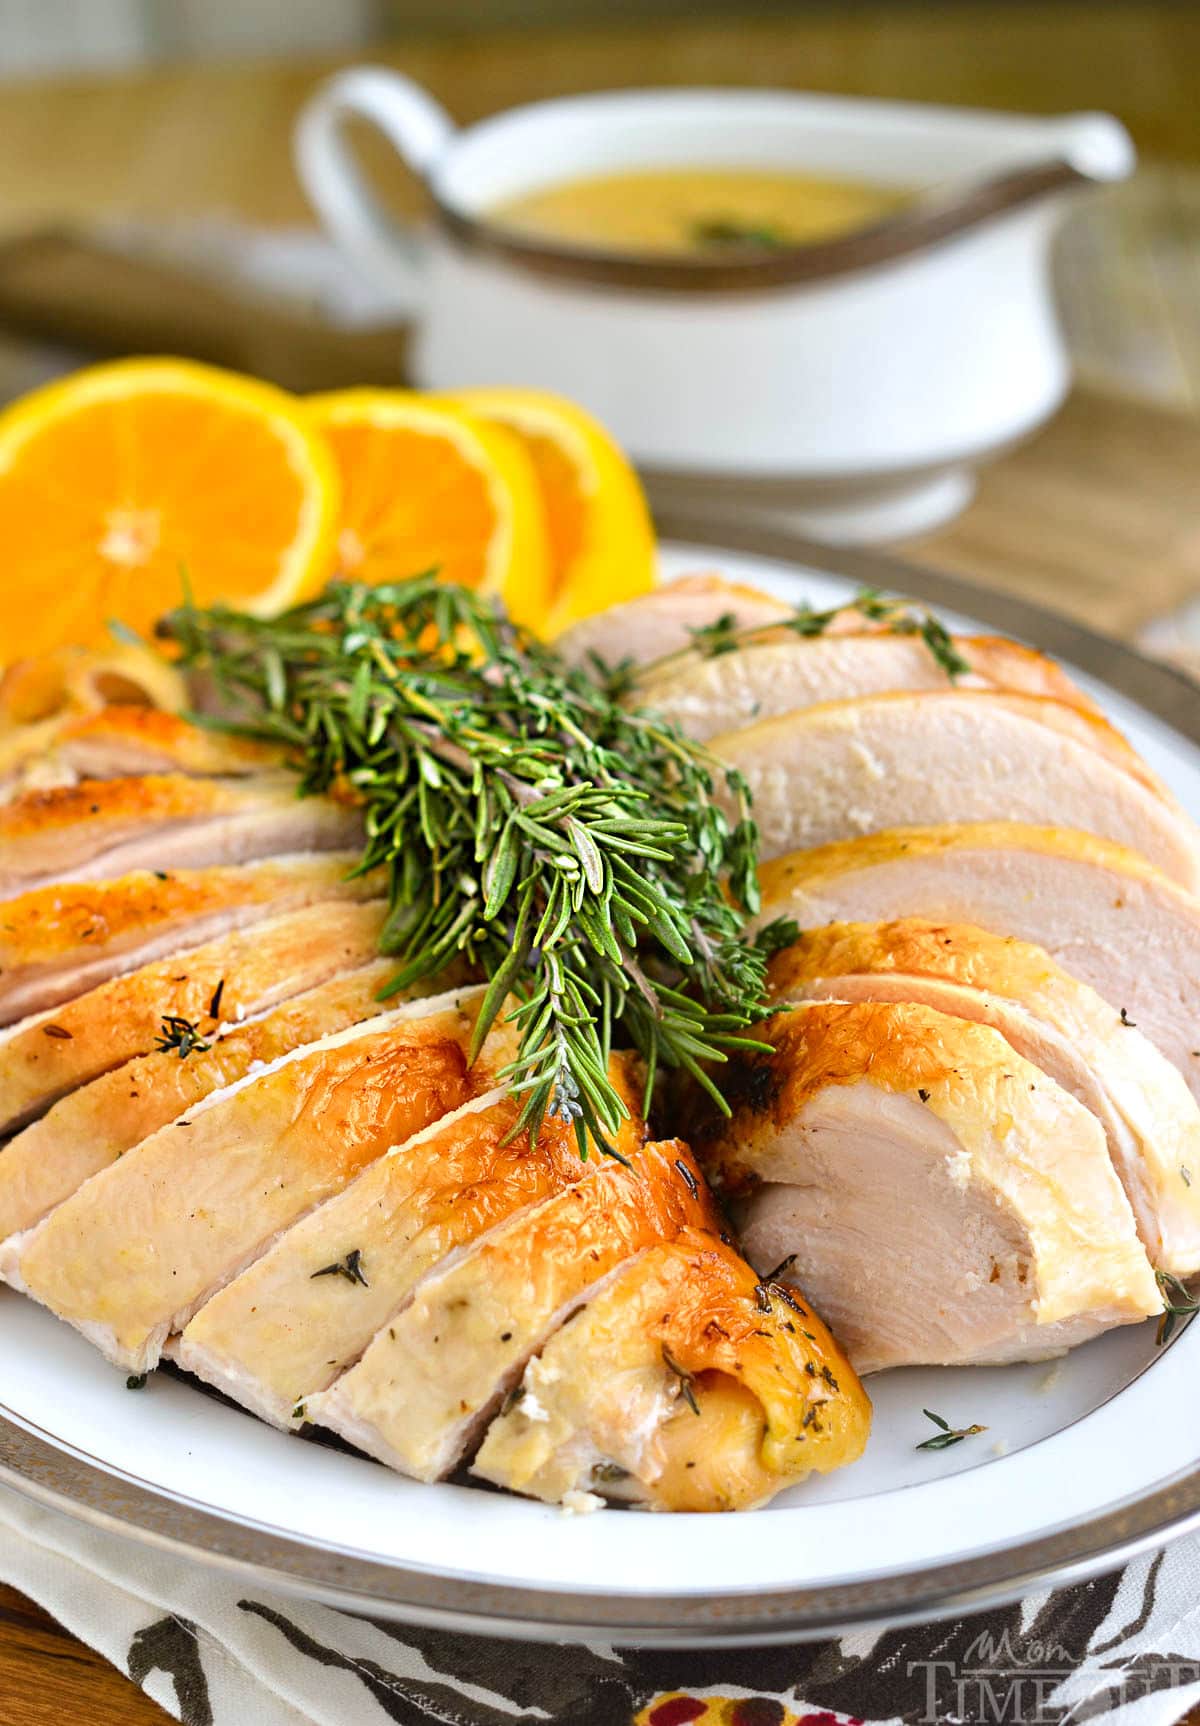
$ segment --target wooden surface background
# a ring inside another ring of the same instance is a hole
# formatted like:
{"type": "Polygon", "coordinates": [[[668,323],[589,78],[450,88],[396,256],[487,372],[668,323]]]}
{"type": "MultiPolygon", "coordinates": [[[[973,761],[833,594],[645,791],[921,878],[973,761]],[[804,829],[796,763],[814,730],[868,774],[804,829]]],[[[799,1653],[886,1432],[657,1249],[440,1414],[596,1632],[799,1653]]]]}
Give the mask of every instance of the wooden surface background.
{"type": "MultiPolygon", "coordinates": [[[[902,550],[982,582],[1003,586],[1130,640],[1145,622],[1200,592],[1200,423],[1189,414],[1200,398],[1200,9],[1153,0],[928,1],[924,4],[865,4],[753,19],[709,17],[635,26],[539,30],[414,40],[375,55],[421,78],[463,121],[541,95],[643,82],[768,84],[1047,111],[1106,106],[1123,117],[1153,165],[1135,189],[1120,194],[1079,240],[1069,233],[1064,262],[1085,383],[1053,424],[984,472],[976,500],[958,521],[902,550]]],[[[252,223],[287,224],[309,219],[290,164],[288,140],[296,108],[331,64],[254,64],[183,68],[53,85],[0,86],[0,239],[37,228],[113,218],[176,222],[214,213],[252,223]]],[[[158,1707],[14,1590],[0,1587],[0,1726],[137,1726],[166,1718],[158,1707]]],[[[402,212],[417,208],[416,189],[371,139],[363,145],[387,195],[402,212]]],[[[0,386],[38,359],[0,329],[0,386]]]]}

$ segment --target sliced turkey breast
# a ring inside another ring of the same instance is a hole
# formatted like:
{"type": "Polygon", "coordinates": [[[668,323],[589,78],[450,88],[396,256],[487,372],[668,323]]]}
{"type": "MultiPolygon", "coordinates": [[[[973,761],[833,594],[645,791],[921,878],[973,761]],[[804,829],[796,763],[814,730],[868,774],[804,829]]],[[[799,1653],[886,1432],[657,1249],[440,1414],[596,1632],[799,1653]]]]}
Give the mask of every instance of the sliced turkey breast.
{"type": "Polygon", "coordinates": [[[1077,831],[1004,822],[903,828],[781,856],[761,869],[762,923],[786,914],[806,928],[833,921],[885,921],[908,915],[980,926],[996,934],[1014,936],[1046,949],[1059,965],[1101,995],[1179,1068],[1197,1099],[1200,1091],[1200,903],[1131,850],[1077,831]]]}
{"type": "MultiPolygon", "coordinates": [[[[956,686],[920,636],[877,632],[856,634],[838,633],[810,638],[791,637],[705,658],[695,654],[636,683],[631,700],[661,713],[699,742],[796,710],[835,701],[899,691],[945,690],[956,686]]],[[[957,680],[958,688],[992,688],[1055,698],[1093,712],[1092,705],[1053,660],[1001,637],[956,637],[953,644],[971,669],[957,680]]]]}
{"type": "Polygon", "coordinates": [[[555,648],[572,664],[586,663],[594,656],[613,666],[628,660],[641,665],[692,646],[694,630],[711,625],[724,616],[731,616],[739,628],[754,628],[794,616],[794,608],[756,588],[726,580],[716,574],[699,574],[680,578],[580,621],[556,639],[555,648]]]}
{"type": "Polygon", "coordinates": [[[0,899],[59,882],[110,878],[141,869],[169,869],[244,862],[271,855],[350,848],[362,837],[358,809],[327,798],[298,796],[295,779],[286,774],[266,774],[246,780],[165,774],[109,780],[82,780],[73,785],[24,794],[0,808],[0,899]]]}
{"type": "Polygon", "coordinates": [[[345,851],[266,859],[252,863],[173,872],[139,871],[107,881],[58,884],[17,896],[0,907],[0,1026],[73,998],[117,975],[273,915],[329,899],[364,901],[381,896],[386,885],[383,871],[354,876],[359,854],[345,851]]]}
{"type": "Polygon", "coordinates": [[[768,981],[773,1001],[812,999],[915,1001],[948,1014],[992,1026],[1020,1054],[1051,1077],[1095,1115],[1105,1130],[1113,1163],[1131,1205],[1151,1263],[1182,1277],[1200,1269],[1200,1110],[1179,1073],[1153,1045],[1092,990],[1059,968],[1042,948],[967,925],[909,919],[882,924],[833,924],[809,932],[772,959],[768,981]]]}
{"type": "MultiPolygon", "coordinates": [[[[337,1197],[286,1234],[264,1257],[199,1311],[173,1351],[178,1362],[274,1424],[330,1423],[317,1399],[407,1301],[421,1278],[493,1226],[583,1178],[587,1171],[569,1123],[546,1120],[535,1148],[524,1133],[514,1135],[521,1105],[497,1089],[398,1146],[337,1197]],[[323,1273],[326,1266],[346,1263],[351,1252],[360,1273],[353,1279],[323,1273]]],[[[632,1113],[618,1148],[628,1156],[645,1129],[632,1113]]],[[[486,1050],[480,1072],[497,1070],[486,1050]]],[[[633,1103],[619,1068],[613,1076],[633,1103]]]]}
{"type": "Polygon", "coordinates": [[[528,1363],[517,1393],[491,1425],[471,1468],[475,1475],[530,1496],[570,1504],[585,1493],[679,1511],[721,1511],[754,1507],[811,1472],[832,1471],[862,1454],[869,1427],[869,1402],[844,1357],[807,1302],[777,1285],[760,1282],[733,1249],[708,1231],[691,1229],[669,1244],[647,1250],[622,1270],[528,1363]]]}
{"type": "Polygon", "coordinates": [[[59,732],[67,725],[112,705],[145,707],[176,714],[187,704],[187,690],[182,674],[146,648],[114,641],[99,649],[64,646],[36,657],[11,661],[0,673],[0,785],[51,748],[59,732]]]}
{"type": "MultiPolygon", "coordinates": [[[[210,1045],[181,1058],[177,1050],[155,1052],[127,1062],[60,1099],[46,1114],[12,1138],[0,1153],[0,1276],[7,1237],[31,1228],[91,1176],[205,1098],[293,1049],[380,1014],[379,992],[396,972],[393,960],[381,959],[334,977],[254,1019],[219,1026],[210,1045]]],[[[390,999],[389,1006],[437,993],[452,980],[439,984],[417,985],[390,999]]]]}
{"type": "Polygon", "coordinates": [[[711,749],[744,773],[753,795],[763,859],[907,823],[1018,821],[1072,826],[1135,848],[1178,883],[1193,890],[1200,879],[1200,846],[1193,823],[1146,775],[1129,769],[1129,747],[1112,729],[1061,702],[994,691],[955,691],[880,696],[828,704],[777,718],[712,739],[711,749]]]}
{"type": "Polygon", "coordinates": [[[720,1227],[710,1197],[686,1147],[675,1142],[631,1147],[629,1168],[610,1158],[592,1158],[573,1185],[491,1229],[455,1260],[422,1283],[411,1301],[381,1328],[360,1359],[327,1390],[307,1401],[307,1415],[403,1473],[425,1481],[440,1479],[456,1467],[529,1360],[569,1315],[593,1296],[611,1275],[640,1250],[675,1238],[684,1227],[720,1227]]]}
{"type": "Polygon", "coordinates": [[[75,783],[79,779],[103,780],[128,776],[176,772],[200,776],[238,776],[260,772],[278,765],[282,754],[276,747],[202,728],[174,714],[148,706],[115,704],[84,714],[67,713],[56,722],[48,736],[45,727],[29,727],[24,749],[18,736],[0,754],[0,797],[20,790],[25,783],[36,789],[75,783]]]}
{"type": "Polygon", "coordinates": [[[167,1337],[183,1327],[200,1304],[259,1256],[290,1225],[339,1191],[388,1148],[461,1104],[480,1083],[482,1068],[468,1074],[466,1060],[478,993],[466,1001],[454,995],[401,1007],[297,1050],[208,1098],[95,1175],[24,1238],[5,1264],[7,1279],[83,1332],[111,1361],[136,1374],[154,1367],[167,1337]]]}
{"type": "Polygon", "coordinates": [[[375,957],[386,916],[386,902],[352,903],[331,900],[290,912],[163,959],[111,980],[65,1004],[0,1031],[0,1132],[10,1131],[37,1116],[60,1097],[133,1058],[152,1051],[162,1036],[165,1019],[175,1018],[196,1027],[202,1040],[209,1041],[219,1022],[238,1022],[375,957]]]}
{"type": "Polygon", "coordinates": [[[1040,1358],[1162,1309],[1158,1288],[1097,1118],[991,1029],[911,1003],[802,1002],[756,1030],[774,1049],[738,1065],[729,1076],[733,1119],[712,1125],[703,1158],[731,1196],[748,1258],[759,1269],[788,1261],[861,1372],[899,1365],[989,1363],[1040,1358]]]}

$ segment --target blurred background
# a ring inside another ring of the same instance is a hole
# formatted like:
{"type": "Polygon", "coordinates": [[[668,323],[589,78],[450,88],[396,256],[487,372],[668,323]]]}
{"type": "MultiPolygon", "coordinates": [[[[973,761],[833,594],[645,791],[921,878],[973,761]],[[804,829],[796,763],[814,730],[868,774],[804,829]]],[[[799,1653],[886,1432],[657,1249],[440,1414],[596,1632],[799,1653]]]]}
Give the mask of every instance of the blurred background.
{"type": "MultiPolygon", "coordinates": [[[[307,93],[334,67],[366,58],[405,69],[464,121],[540,96],[634,84],[766,85],[1047,113],[1103,107],[1128,125],[1143,161],[1136,181],[1097,196],[1068,223],[1059,245],[1059,289],[1071,344],[1083,375],[1194,409],[1200,408],[1200,8],[1151,0],[871,0],[833,6],[817,0],[487,0],[0,0],[0,225],[10,256],[0,280],[0,319],[37,326],[36,307],[16,304],[22,279],[13,243],[46,227],[99,228],[122,245],[244,275],[261,292],[277,291],[361,332],[382,310],[303,238],[312,218],[290,162],[290,128],[307,93]],[[255,246],[258,229],[291,231],[295,246],[255,246]]],[[[385,196],[401,211],[417,212],[421,196],[390,151],[367,136],[362,149],[385,196]]],[[[9,392],[28,382],[27,366],[53,365],[53,356],[8,355],[2,383],[9,392]]],[[[358,348],[357,362],[387,369],[390,343],[358,348]]],[[[329,360],[313,354],[320,384],[329,360]]],[[[266,370],[285,363],[263,353],[266,370]]]]}
{"type": "MultiPolygon", "coordinates": [[[[1127,634],[1200,592],[1200,521],[1195,510],[1195,417],[1200,410],[1200,8],[1161,0],[761,0],[240,0],[0,0],[0,395],[10,396],[67,366],[102,353],[184,347],[302,389],[403,377],[402,318],[321,235],[293,170],[290,137],[297,110],[335,68],[370,59],[416,77],[462,122],[544,95],[642,84],[770,86],[1045,113],[1104,108],[1125,122],[1140,152],[1136,176],[1079,201],[1056,240],[1055,285],[1078,381],[1075,395],[1048,431],[987,473],[975,504],[955,527],[913,549],[984,579],[999,581],[1127,634]]],[[[364,134],[360,148],[385,201],[406,219],[420,215],[421,191],[380,139],[364,134]]]]}

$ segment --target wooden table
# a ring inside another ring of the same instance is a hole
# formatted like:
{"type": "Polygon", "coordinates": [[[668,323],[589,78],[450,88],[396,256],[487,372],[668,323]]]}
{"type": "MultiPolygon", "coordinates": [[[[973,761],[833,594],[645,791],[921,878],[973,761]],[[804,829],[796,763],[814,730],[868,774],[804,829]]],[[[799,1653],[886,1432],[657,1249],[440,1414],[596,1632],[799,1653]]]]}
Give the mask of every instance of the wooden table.
{"type": "Polygon", "coordinates": [[[1113,395],[1081,388],[1043,432],[982,472],[976,499],[963,515],[938,532],[896,548],[899,553],[1014,592],[1132,643],[1143,625],[1200,593],[1200,419],[1113,395]]]}
{"type": "MultiPolygon", "coordinates": [[[[555,29],[394,45],[376,55],[424,79],[462,120],[538,95],[646,81],[774,84],[1046,110],[1112,106],[1129,122],[1140,145],[1169,158],[1200,160],[1200,14],[1161,0],[1053,0],[1050,4],[973,2],[839,9],[782,19],[700,19],[645,28],[555,29]]],[[[898,550],[986,583],[1001,585],[1130,640],[1143,623],[1200,591],[1200,422],[1160,407],[1087,388],[1040,435],[984,472],[974,504],[956,523],[898,550]]],[[[332,63],[188,68],[56,85],[7,86],[0,97],[0,232],[51,220],[110,215],[174,217],[214,209],[259,222],[293,222],[306,216],[286,144],[296,108],[332,63]]],[[[56,1726],[65,1721],[132,1726],[164,1721],[163,1710],[13,1590],[0,1587],[0,1726],[56,1726]]],[[[376,162],[398,207],[413,209],[416,192],[382,152],[376,162]]]]}
{"type": "Polygon", "coordinates": [[[104,1659],[69,1634],[44,1611],[11,1588],[0,1584],[0,1726],[65,1726],[69,1722],[84,1726],[163,1726],[170,1716],[104,1659]]]}

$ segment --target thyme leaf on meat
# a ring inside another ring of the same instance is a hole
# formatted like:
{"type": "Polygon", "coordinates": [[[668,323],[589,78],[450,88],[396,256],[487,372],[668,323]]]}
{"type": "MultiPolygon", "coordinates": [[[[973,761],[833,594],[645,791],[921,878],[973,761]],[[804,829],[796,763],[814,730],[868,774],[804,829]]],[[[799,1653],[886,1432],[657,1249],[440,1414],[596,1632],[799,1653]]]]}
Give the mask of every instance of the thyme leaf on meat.
{"type": "Polygon", "coordinates": [[[629,1470],[614,1461],[608,1460],[603,1460],[592,1465],[591,1474],[594,1481],[604,1483],[613,1483],[629,1478],[629,1470]]]}
{"type": "Polygon", "coordinates": [[[985,1425],[975,1424],[957,1429],[952,1428],[944,1418],[930,1410],[922,1409],[923,1414],[940,1429],[936,1434],[916,1445],[916,1450],[942,1450],[958,1443],[969,1437],[988,1430],[985,1425]]]}
{"type": "Polygon", "coordinates": [[[182,1061],[194,1053],[204,1053],[212,1047],[211,1042],[203,1038],[197,1026],[185,1017],[174,1015],[163,1015],[160,1032],[155,1045],[157,1050],[163,1052],[176,1051],[182,1061]]]}
{"type": "Polygon", "coordinates": [[[664,1364],[668,1371],[675,1376],[678,1381],[680,1398],[685,1402],[693,1414],[699,1416],[701,1411],[693,1386],[695,1375],[677,1361],[664,1342],[661,1352],[664,1364]]]}
{"type": "Polygon", "coordinates": [[[1159,1270],[1155,1272],[1158,1285],[1163,1297],[1163,1310],[1156,1333],[1156,1345],[1162,1347],[1169,1341],[1180,1319],[1189,1319],[1200,1310],[1200,1298],[1192,1294],[1178,1277],[1166,1271],[1159,1270]]]}
{"type": "Polygon", "coordinates": [[[338,1276],[352,1284],[370,1287],[363,1269],[361,1250],[356,1248],[349,1251],[344,1259],[334,1262],[311,1273],[310,1280],[328,1276],[338,1276]]]}
{"type": "Polygon", "coordinates": [[[501,1076],[524,1099],[518,1127],[537,1133],[547,1113],[573,1124],[583,1156],[592,1140],[608,1151],[627,1109],[607,1070],[612,1042],[632,1043],[645,1060],[648,1094],[661,1067],[684,1069],[728,1112],[709,1069],[754,1044],[744,1030],[761,1016],[767,952],[742,936],[743,914],[757,909],[757,835],[743,778],[652,712],[627,710],[605,679],[575,666],[508,619],[495,602],[429,575],[386,586],[334,583],[316,600],[268,620],[185,604],[159,627],[182,651],[182,663],[206,675],[222,708],[200,722],[282,745],[305,793],[324,793],[362,803],[366,837],[359,873],[382,866],[389,870],[391,907],[381,944],[398,962],[387,995],[462,962],[489,980],[474,1032],[472,1059],[507,1001],[518,1036],[518,1054],[501,1076]]]}
{"type": "Polygon", "coordinates": [[[761,624],[739,626],[735,612],[726,612],[711,623],[689,630],[690,644],[639,666],[627,661],[611,667],[593,655],[594,668],[616,695],[625,695],[694,654],[706,659],[770,642],[786,631],[804,638],[820,637],[842,619],[878,627],[884,634],[919,635],[929,652],[953,684],[972,669],[942,622],[934,614],[901,599],[888,597],[871,588],[862,590],[847,603],[820,611],[803,604],[790,616],[783,615],[761,624]]]}

